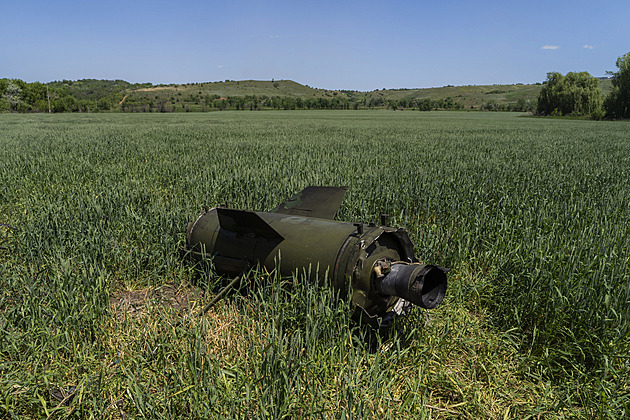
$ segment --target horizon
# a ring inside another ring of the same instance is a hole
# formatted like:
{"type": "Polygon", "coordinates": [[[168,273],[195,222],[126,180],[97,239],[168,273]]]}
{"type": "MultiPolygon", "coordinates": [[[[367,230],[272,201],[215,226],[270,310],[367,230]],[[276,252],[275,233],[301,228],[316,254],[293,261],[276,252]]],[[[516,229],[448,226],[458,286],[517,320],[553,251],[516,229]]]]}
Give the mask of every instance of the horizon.
{"type": "Polygon", "coordinates": [[[549,72],[565,73],[586,71],[595,77],[606,77],[606,72],[615,70],[616,59],[629,51],[630,28],[624,20],[630,12],[630,3],[615,0],[599,8],[586,1],[549,3],[535,1],[525,5],[491,1],[475,4],[457,0],[444,4],[422,4],[399,1],[385,5],[375,1],[342,3],[326,1],[313,5],[299,5],[284,1],[265,3],[244,0],[230,3],[202,3],[190,0],[178,3],[137,1],[131,4],[117,0],[94,4],[71,1],[51,3],[35,0],[5,5],[5,33],[18,34],[0,46],[0,77],[43,82],[90,79],[113,80],[161,85],[253,80],[289,80],[318,89],[368,92],[385,89],[424,89],[455,86],[513,85],[542,83],[549,72]]]}
{"type": "MultiPolygon", "coordinates": [[[[87,77],[79,79],[70,79],[52,80],[48,82],[34,81],[24,81],[28,83],[39,83],[48,84],[52,83],[77,82],[86,80],[107,81],[120,81],[135,84],[150,84],[155,87],[162,86],[166,87],[174,85],[179,86],[199,84],[229,83],[234,82],[266,82],[270,83],[277,82],[292,82],[313,89],[331,91],[341,91],[362,92],[366,93],[384,90],[413,90],[436,89],[452,87],[471,87],[494,86],[507,86],[530,85],[542,84],[545,81],[530,83],[521,83],[499,84],[495,83],[482,85],[483,84],[473,84],[457,85],[449,84],[442,86],[416,87],[395,87],[383,89],[366,90],[340,89],[328,89],[315,86],[288,79],[272,79],[268,80],[256,79],[249,79],[235,80],[231,79],[211,81],[203,81],[176,83],[165,83],[137,82],[132,82],[122,79],[99,79],[87,77]]],[[[599,79],[610,79],[610,76],[603,76],[601,77],[590,75],[599,79]]]]}

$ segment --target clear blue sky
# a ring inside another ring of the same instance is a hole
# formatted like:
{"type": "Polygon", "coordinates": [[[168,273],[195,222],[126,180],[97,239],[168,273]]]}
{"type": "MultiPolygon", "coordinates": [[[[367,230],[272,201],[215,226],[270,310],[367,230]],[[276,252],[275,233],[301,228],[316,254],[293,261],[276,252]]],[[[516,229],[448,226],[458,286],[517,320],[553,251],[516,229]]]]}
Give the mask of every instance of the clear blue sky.
{"type": "Polygon", "coordinates": [[[587,71],[595,76],[603,76],[607,70],[615,70],[616,58],[630,51],[630,0],[590,1],[485,1],[481,0],[405,1],[388,0],[376,1],[233,1],[171,0],[79,1],[1,0],[0,4],[2,39],[0,43],[0,77],[19,78],[29,82],[87,78],[127,80],[131,82],[176,83],[254,79],[259,80],[288,79],[319,88],[365,90],[385,88],[480,84],[531,83],[545,80],[547,72],[587,71]]]}

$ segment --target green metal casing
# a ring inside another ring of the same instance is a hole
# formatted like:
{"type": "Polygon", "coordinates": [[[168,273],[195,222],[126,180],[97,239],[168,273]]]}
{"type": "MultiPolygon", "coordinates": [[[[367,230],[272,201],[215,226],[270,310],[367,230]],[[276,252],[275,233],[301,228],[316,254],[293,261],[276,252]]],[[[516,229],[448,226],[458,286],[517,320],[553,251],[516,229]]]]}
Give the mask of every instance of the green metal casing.
{"type": "Polygon", "coordinates": [[[385,297],[376,293],[372,286],[372,270],[376,260],[383,260],[413,262],[413,247],[405,230],[381,226],[366,226],[326,219],[272,213],[252,212],[219,208],[212,208],[200,215],[196,221],[190,225],[187,234],[188,248],[199,258],[212,257],[217,272],[230,275],[238,275],[246,266],[260,264],[270,271],[276,268],[283,277],[302,272],[309,280],[315,282],[327,275],[333,285],[343,293],[352,287],[352,302],[364,310],[370,318],[381,316],[388,311],[398,298],[390,296],[385,297]]]}
{"type": "Polygon", "coordinates": [[[188,253],[197,259],[211,258],[217,273],[237,276],[249,267],[258,265],[270,271],[277,270],[281,276],[305,276],[307,281],[316,282],[326,278],[342,295],[352,289],[352,302],[362,310],[357,311],[363,319],[374,325],[380,326],[379,318],[391,313],[395,305],[397,314],[412,304],[403,299],[377,292],[374,286],[375,272],[374,268],[379,261],[414,263],[413,246],[405,229],[384,226],[356,224],[333,220],[346,192],[347,187],[308,187],[281,204],[271,212],[256,212],[218,207],[207,209],[188,227],[187,234],[188,253]]]}

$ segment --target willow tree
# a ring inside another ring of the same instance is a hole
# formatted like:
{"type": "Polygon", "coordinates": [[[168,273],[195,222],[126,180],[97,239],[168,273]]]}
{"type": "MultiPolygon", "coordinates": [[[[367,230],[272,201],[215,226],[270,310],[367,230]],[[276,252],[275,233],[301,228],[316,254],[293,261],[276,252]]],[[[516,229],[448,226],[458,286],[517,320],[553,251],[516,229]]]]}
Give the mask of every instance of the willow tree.
{"type": "Polygon", "coordinates": [[[601,112],[602,102],[602,96],[598,79],[585,72],[574,73],[570,72],[565,76],[556,72],[547,73],[547,80],[544,84],[539,94],[538,99],[537,112],[541,115],[571,115],[575,116],[592,115],[596,115],[601,112]]]}
{"type": "Polygon", "coordinates": [[[613,89],[606,99],[605,103],[606,115],[611,118],[630,118],[630,52],[617,59],[616,64],[619,72],[612,73],[613,77],[612,81],[613,89]]]}

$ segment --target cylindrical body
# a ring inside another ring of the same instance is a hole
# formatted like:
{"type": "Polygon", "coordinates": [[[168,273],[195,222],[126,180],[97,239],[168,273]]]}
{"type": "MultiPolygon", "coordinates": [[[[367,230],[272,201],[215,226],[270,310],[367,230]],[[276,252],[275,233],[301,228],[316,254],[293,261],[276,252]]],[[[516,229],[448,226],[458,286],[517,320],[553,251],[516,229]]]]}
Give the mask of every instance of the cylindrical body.
{"type": "Polygon", "coordinates": [[[382,226],[354,224],[332,220],[275,213],[262,213],[220,208],[212,208],[205,212],[188,228],[187,237],[188,248],[195,257],[213,257],[214,268],[221,274],[238,275],[246,266],[259,264],[270,270],[277,269],[282,276],[288,276],[297,271],[306,275],[310,281],[316,281],[326,275],[335,287],[343,292],[349,289],[351,284],[353,304],[363,309],[362,317],[375,325],[379,325],[379,318],[390,312],[398,300],[397,296],[385,294],[375,286],[374,268],[377,261],[403,262],[407,264],[414,263],[413,246],[405,230],[382,226]]]}

